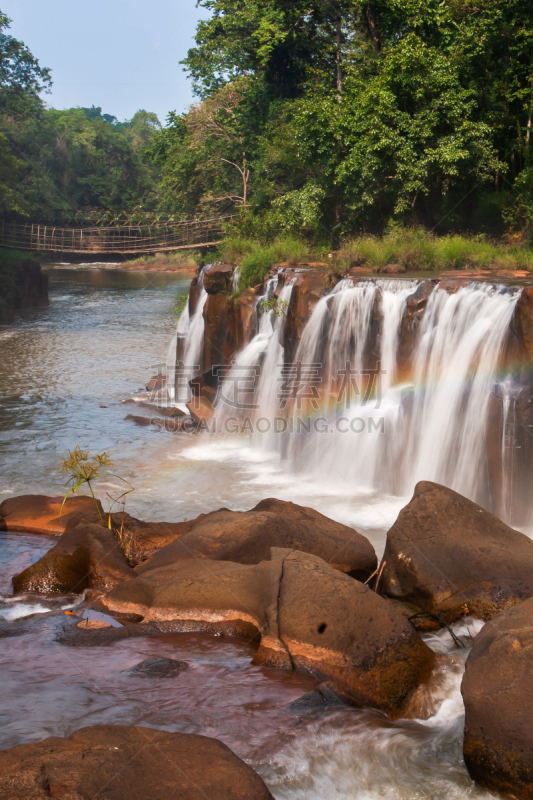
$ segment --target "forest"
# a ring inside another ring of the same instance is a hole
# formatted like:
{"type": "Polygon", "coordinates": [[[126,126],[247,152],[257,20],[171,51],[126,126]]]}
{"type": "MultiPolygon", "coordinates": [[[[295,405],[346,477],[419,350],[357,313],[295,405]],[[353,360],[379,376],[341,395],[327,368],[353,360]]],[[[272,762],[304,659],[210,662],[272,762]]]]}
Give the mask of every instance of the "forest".
{"type": "Polygon", "coordinates": [[[67,223],[81,212],[150,211],[188,218],[239,212],[236,228],[241,235],[265,241],[281,235],[302,235],[313,241],[389,231],[398,226],[420,226],[439,234],[458,232],[517,236],[526,242],[533,231],[533,163],[531,142],[533,103],[533,8],[527,0],[198,0],[211,16],[198,24],[194,43],[182,65],[193,83],[196,101],[185,113],[171,113],[162,125],[155,114],[141,110],[125,123],[95,107],[55,110],[45,102],[52,75],[22,43],[9,34],[9,18],[0,13],[0,214],[5,218],[67,223]]]}

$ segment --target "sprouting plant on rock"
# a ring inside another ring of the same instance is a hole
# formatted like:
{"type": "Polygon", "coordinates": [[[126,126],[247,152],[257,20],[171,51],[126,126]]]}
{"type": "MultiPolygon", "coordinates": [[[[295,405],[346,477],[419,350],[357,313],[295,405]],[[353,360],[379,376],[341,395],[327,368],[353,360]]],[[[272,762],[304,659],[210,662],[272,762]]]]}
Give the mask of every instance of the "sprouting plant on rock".
{"type": "Polygon", "coordinates": [[[288,303],[285,301],[274,297],[272,298],[266,298],[261,301],[259,308],[262,313],[271,313],[273,317],[279,317],[285,315],[288,309],[288,303]]]}
{"type": "Polygon", "coordinates": [[[181,316],[186,307],[188,303],[188,296],[180,296],[177,301],[174,311],[177,316],[181,316]]]}
{"type": "Polygon", "coordinates": [[[75,449],[69,452],[69,457],[63,460],[61,464],[61,471],[70,476],[65,485],[72,484],[66,493],[63,500],[60,513],[62,513],[63,507],[69,495],[74,494],[84,485],[88,487],[103,525],[106,525],[92,487],[92,483],[105,477],[112,477],[124,483],[128,488],[115,497],[107,493],[111,502],[109,508],[107,525],[111,530],[112,524],[111,514],[114,506],[122,500],[123,512],[125,505],[125,497],[135,490],[130,483],[123,478],[105,470],[115,466],[107,451],[90,458],[90,451],[82,451],[78,444],[75,449]]]}

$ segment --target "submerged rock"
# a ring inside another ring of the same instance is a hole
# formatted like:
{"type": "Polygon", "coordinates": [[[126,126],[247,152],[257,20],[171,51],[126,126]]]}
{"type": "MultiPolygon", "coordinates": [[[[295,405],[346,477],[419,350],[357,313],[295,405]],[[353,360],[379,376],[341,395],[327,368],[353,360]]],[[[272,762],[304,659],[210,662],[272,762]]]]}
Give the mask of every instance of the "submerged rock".
{"type": "Polygon", "coordinates": [[[403,510],[388,533],[384,557],[385,563],[382,580],[382,593],[414,604],[424,610],[441,614],[448,623],[457,620],[467,613],[486,620],[533,595],[533,540],[506,525],[496,517],[461,495],[437,483],[421,482],[416,486],[413,498],[403,510]]]}
{"type": "MultiPolygon", "coordinates": [[[[74,518],[93,523],[100,521],[99,513],[92,497],[86,496],[72,496],[67,499],[62,507],[63,497],[50,497],[42,495],[22,495],[4,500],[0,505],[0,530],[52,535],[59,536],[64,533],[69,522],[74,518]]],[[[98,500],[98,509],[103,514],[102,506],[98,500]]]]}
{"type": "Polygon", "coordinates": [[[393,604],[371,591],[361,583],[333,568],[320,558],[296,550],[272,548],[270,560],[251,565],[197,558],[181,559],[164,567],[145,569],[136,580],[122,583],[101,600],[109,613],[138,614],[146,622],[172,621],[174,630],[197,631],[220,635],[238,635],[256,639],[260,644],[252,663],[306,672],[330,684],[353,704],[362,707],[369,706],[391,711],[400,708],[410,694],[429,673],[434,660],[433,653],[422,641],[414,629],[393,604]]]}
{"type": "Polygon", "coordinates": [[[108,800],[168,800],[173,797],[188,800],[204,800],[211,797],[220,800],[272,800],[272,796],[260,777],[225,745],[218,740],[192,734],[172,733],[147,728],[130,726],[97,725],[83,728],[66,738],[52,737],[39,742],[0,751],[0,800],[39,800],[52,797],[64,797],[70,800],[88,800],[93,797],[108,800]]]}
{"type": "Polygon", "coordinates": [[[286,706],[287,710],[298,712],[322,710],[327,707],[345,707],[349,704],[346,699],[336,692],[334,688],[324,681],[313,690],[308,692],[290,703],[286,706]]]}
{"type": "Polygon", "coordinates": [[[189,532],[161,550],[149,561],[137,568],[139,574],[157,567],[169,565],[180,559],[195,557],[237,562],[243,564],[256,564],[270,557],[270,549],[274,547],[289,548],[313,554],[327,561],[329,565],[360,580],[365,580],[376,570],[377,560],[375,552],[369,541],[355,530],[328,518],[313,509],[274,499],[265,499],[249,512],[235,512],[224,509],[208,514],[193,526],[189,532]]]}
{"type": "Polygon", "coordinates": [[[78,594],[88,588],[94,588],[107,591],[123,581],[135,577],[135,573],[128,563],[112,531],[100,525],[81,523],[62,535],[54,548],[21,573],[13,577],[14,594],[25,592],[36,592],[61,594],[72,593],[78,594]]]}
{"type": "Polygon", "coordinates": [[[129,674],[137,677],[150,678],[161,678],[174,677],[178,675],[183,671],[188,668],[188,663],[161,657],[153,657],[143,661],[128,670],[129,674]]]}
{"type": "Polygon", "coordinates": [[[473,780],[493,791],[521,800],[531,800],[533,796],[533,735],[532,712],[533,682],[533,598],[502,613],[484,627],[475,640],[473,649],[468,659],[461,689],[465,705],[464,759],[473,780]]]}

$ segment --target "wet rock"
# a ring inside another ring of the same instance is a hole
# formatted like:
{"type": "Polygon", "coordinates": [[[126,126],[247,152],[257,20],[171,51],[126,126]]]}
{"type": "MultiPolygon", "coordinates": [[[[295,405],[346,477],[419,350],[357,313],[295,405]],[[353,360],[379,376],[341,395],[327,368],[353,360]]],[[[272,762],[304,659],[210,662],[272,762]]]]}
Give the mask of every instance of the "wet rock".
{"type": "Polygon", "coordinates": [[[51,737],[41,742],[24,745],[0,752],[0,800],[44,800],[51,797],[63,797],[69,800],[87,800],[99,798],[107,800],[168,800],[173,797],[188,800],[204,800],[211,797],[220,800],[272,800],[272,796],[259,776],[220,741],[199,735],[176,733],[131,726],[97,725],[80,729],[67,738],[51,737]]]}
{"type": "Polygon", "coordinates": [[[474,780],[494,792],[520,800],[531,800],[533,796],[533,727],[532,723],[533,669],[533,598],[502,613],[484,627],[475,640],[473,649],[468,659],[461,689],[465,705],[464,757],[469,773],[474,780]]]}
{"type": "Polygon", "coordinates": [[[316,304],[328,288],[328,273],[323,270],[307,270],[303,272],[287,274],[289,279],[295,278],[291,301],[292,318],[286,336],[288,338],[292,337],[296,343],[300,340],[305,326],[310,318],[316,304]]]}
{"type": "Polygon", "coordinates": [[[497,278],[511,279],[527,277],[531,274],[527,271],[523,270],[512,270],[503,269],[496,271],[495,276],[497,278]]]}
{"type": "Polygon", "coordinates": [[[164,388],[168,380],[168,376],[164,374],[158,374],[150,379],[146,386],[147,391],[151,391],[153,392],[158,391],[164,388]]]}
{"type": "Polygon", "coordinates": [[[218,294],[209,294],[203,310],[204,324],[204,335],[203,362],[201,363],[199,372],[204,372],[210,369],[214,366],[222,365],[225,363],[224,354],[224,346],[227,328],[228,318],[228,306],[231,304],[226,295],[218,294]]]}
{"type": "Polygon", "coordinates": [[[388,534],[384,557],[385,564],[381,585],[383,594],[412,603],[424,610],[439,613],[449,624],[468,613],[485,620],[533,595],[533,540],[506,525],[497,518],[461,495],[436,483],[420,482],[415,489],[413,499],[402,511],[388,534]]]}
{"type": "Polygon", "coordinates": [[[122,550],[138,564],[150,558],[160,549],[167,546],[177,538],[187,533],[199,522],[204,519],[205,515],[201,513],[196,519],[179,522],[152,522],[139,520],[126,513],[116,513],[111,515],[113,528],[121,543],[122,550]]]}
{"type": "Polygon", "coordinates": [[[14,594],[25,592],[38,592],[52,594],[80,593],[87,588],[94,588],[107,591],[123,581],[135,577],[135,573],[128,563],[113,532],[101,525],[81,523],[62,535],[55,547],[36,562],[19,574],[13,577],[14,594]]]}
{"type": "Polygon", "coordinates": [[[413,352],[417,342],[419,327],[429,299],[435,288],[437,281],[423,281],[418,286],[416,290],[408,297],[405,310],[400,327],[399,334],[398,366],[401,379],[408,379],[411,373],[413,352]]]}
{"type": "Polygon", "coordinates": [[[192,418],[196,424],[202,424],[204,425],[209,422],[213,418],[215,411],[211,402],[208,398],[203,395],[202,396],[196,397],[186,404],[186,406],[192,418]]]}
{"type": "Polygon", "coordinates": [[[433,653],[422,641],[414,629],[393,604],[371,591],[361,583],[331,567],[322,559],[295,550],[272,548],[270,560],[251,565],[197,558],[181,559],[167,566],[144,571],[135,581],[123,582],[101,600],[108,613],[139,614],[144,623],[172,621],[175,630],[196,631],[220,635],[238,635],[261,640],[253,664],[296,670],[328,682],[354,705],[375,707],[390,711],[399,709],[419,683],[427,677],[434,661],[433,653]]]}
{"type": "Polygon", "coordinates": [[[234,267],[228,264],[213,264],[204,271],[203,279],[206,292],[213,295],[218,294],[226,294],[230,293],[232,274],[233,276],[234,267]]]}
{"type": "Polygon", "coordinates": [[[159,657],[153,657],[143,661],[131,668],[128,673],[137,677],[150,678],[160,678],[175,677],[188,668],[188,663],[172,659],[159,657]]]}
{"type": "MultiPolygon", "coordinates": [[[[0,505],[0,530],[32,533],[59,536],[63,534],[70,520],[74,518],[93,523],[99,522],[99,515],[93,498],[86,496],[72,496],[67,499],[62,509],[63,497],[51,497],[40,495],[21,495],[3,501],[0,505]]],[[[99,511],[103,513],[102,507],[98,500],[99,511]]]]}
{"type": "Polygon", "coordinates": [[[345,707],[350,705],[349,701],[343,697],[331,686],[327,683],[323,682],[315,689],[305,694],[301,697],[287,705],[288,710],[297,712],[319,710],[329,707],[345,707]]]}
{"type": "Polygon", "coordinates": [[[382,274],[392,275],[404,273],[406,272],[406,268],[399,264],[388,264],[378,269],[378,272],[382,274]]]}
{"type": "Polygon", "coordinates": [[[192,420],[186,416],[159,418],[161,417],[148,417],[128,414],[125,418],[126,421],[131,421],[142,427],[152,427],[159,432],[179,432],[184,431],[189,432],[192,428],[192,420]]]}
{"type": "Polygon", "coordinates": [[[247,289],[240,293],[238,302],[239,304],[238,309],[240,321],[240,329],[242,332],[242,344],[235,342],[232,343],[233,352],[236,353],[240,347],[244,346],[249,343],[252,337],[255,333],[254,329],[255,309],[258,295],[260,295],[262,288],[262,284],[257,287],[247,289]]]}
{"type": "Polygon", "coordinates": [[[290,548],[310,553],[324,559],[330,566],[363,581],[373,573],[377,566],[376,554],[369,541],[353,529],[332,520],[312,509],[276,499],[265,499],[249,512],[235,512],[223,509],[209,514],[191,528],[189,532],[158,552],[152,559],[137,569],[140,575],[147,570],[170,564],[179,559],[195,557],[237,562],[243,564],[256,564],[270,557],[270,548],[275,547],[290,548]]]}
{"type": "Polygon", "coordinates": [[[523,289],[517,304],[517,311],[524,343],[530,362],[533,363],[533,288],[528,287],[523,289]]]}

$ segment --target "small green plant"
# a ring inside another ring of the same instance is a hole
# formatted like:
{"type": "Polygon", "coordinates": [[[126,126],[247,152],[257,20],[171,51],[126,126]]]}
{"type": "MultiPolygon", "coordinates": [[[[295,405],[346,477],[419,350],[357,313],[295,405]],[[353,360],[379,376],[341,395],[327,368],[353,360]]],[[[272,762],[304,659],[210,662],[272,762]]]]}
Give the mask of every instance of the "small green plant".
{"type": "Polygon", "coordinates": [[[270,312],[273,317],[279,317],[287,314],[288,304],[286,301],[273,297],[274,298],[266,298],[261,301],[259,308],[262,313],[266,313],[270,312]]]}
{"type": "Polygon", "coordinates": [[[60,514],[67,499],[70,494],[75,494],[85,483],[88,487],[103,525],[105,526],[105,522],[92,487],[92,482],[107,477],[113,477],[121,481],[129,487],[115,498],[108,494],[111,503],[109,508],[107,525],[111,530],[112,526],[111,514],[114,506],[121,501],[125,507],[125,496],[135,490],[127,480],[105,470],[114,466],[114,463],[107,452],[96,454],[91,460],[89,451],[82,451],[78,444],[73,451],[69,451],[69,457],[63,460],[61,464],[61,471],[70,476],[65,485],[73,484],[65,494],[61,507],[60,514]]]}
{"type": "Polygon", "coordinates": [[[177,316],[181,316],[188,302],[188,297],[186,296],[180,296],[177,301],[177,305],[175,306],[174,311],[175,312],[177,316]]]}

